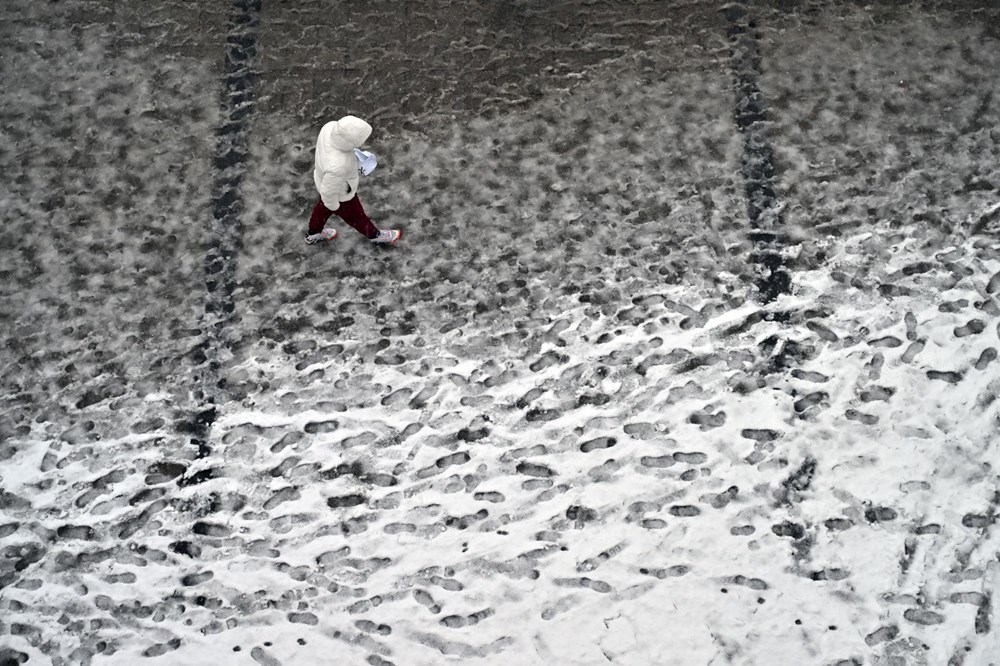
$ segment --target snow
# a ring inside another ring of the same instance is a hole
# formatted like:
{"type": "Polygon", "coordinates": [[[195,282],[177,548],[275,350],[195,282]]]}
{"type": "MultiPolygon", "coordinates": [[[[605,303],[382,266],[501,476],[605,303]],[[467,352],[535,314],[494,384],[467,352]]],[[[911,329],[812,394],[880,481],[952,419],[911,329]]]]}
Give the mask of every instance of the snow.
{"type": "MultiPolygon", "coordinates": [[[[212,213],[213,156],[226,17],[163,4],[149,17],[103,2],[15,2],[4,8],[3,171],[12,175],[1,201],[4,334],[0,450],[0,661],[35,663],[344,664],[992,664],[1000,652],[997,624],[997,348],[1000,336],[996,73],[1000,65],[989,5],[965,12],[930,2],[906,8],[808,5],[793,12],[756,7],[765,97],[793,291],[767,304],[757,300],[725,19],[712,2],[600,6],[518,3],[492,14],[462,2],[379,15],[386,36],[409,20],[444,64],[406,82],[394,79],[392,40],[374,45],[344,77],[368,93],[348,111],[374,120],[379,170],[363,182],[362,200],[377,223],[406,231],[398,248],[374,248],[343,225],[335,243],[309,248],[299,238],[315,196],[309,176],[314,133],[342,91],[323,83],[324,61],[276,38],[313,17],[313,9],[263,8],[258,105],[252,111],[233,316],[223,334],[218,377],[197,354],[207,335],[205,254],[212,213]],[[203,451],[194,417],[207,406],[198,391],[225,379],[203,451]],[[523,75],[521,61],[548,56],[552,68],[523,75]],[[404,103],[392,104],[391,86],[406,88],[404,103]]],[[[384,10],[345,6],[353,26],[384,10]]]]}

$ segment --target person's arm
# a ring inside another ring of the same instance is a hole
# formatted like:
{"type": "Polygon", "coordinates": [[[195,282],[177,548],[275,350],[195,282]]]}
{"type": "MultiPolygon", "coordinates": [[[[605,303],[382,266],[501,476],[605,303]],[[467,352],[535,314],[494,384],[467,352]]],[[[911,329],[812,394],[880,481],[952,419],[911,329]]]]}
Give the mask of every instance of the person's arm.
{"type": "Polygon", "coordinates": [[[348,182],[346,170],[342,168],[336,168],[325,173],[322,179],[319,192],[325,206],[332,211],[336,211],[339,208],[341,195],[350,194],[350,186],[348,182]]]}

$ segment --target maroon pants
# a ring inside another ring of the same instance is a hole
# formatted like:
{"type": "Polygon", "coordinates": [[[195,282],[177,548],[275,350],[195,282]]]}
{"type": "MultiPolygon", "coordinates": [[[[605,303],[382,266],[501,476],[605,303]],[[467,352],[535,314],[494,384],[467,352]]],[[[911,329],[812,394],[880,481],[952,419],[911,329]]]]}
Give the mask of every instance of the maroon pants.
{"type": "Polygon", "coordinates": [[[370,239],[376,237],[379,231],[366,214],[356,194],[351,200],[341,203],[335,212],[326,207],[321,198],[317,203],[314,208],[309,221],[309,234],[314,234],[322,231],[327,221],[334,213],[340,217],[349,225],[370,239]]]}

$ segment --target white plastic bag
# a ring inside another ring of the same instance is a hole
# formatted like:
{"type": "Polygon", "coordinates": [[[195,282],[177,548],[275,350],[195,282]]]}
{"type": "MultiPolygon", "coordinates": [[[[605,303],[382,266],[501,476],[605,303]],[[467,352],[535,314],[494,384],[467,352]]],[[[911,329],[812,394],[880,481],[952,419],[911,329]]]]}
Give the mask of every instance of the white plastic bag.
{"type": "Polygon", "coordinates": [[[354,153],[358,160],[360,173],[366,176],[372,173],[376,168],[378,163],[376,155],[371,152],[361,150],[355,147],[354,153]]]}

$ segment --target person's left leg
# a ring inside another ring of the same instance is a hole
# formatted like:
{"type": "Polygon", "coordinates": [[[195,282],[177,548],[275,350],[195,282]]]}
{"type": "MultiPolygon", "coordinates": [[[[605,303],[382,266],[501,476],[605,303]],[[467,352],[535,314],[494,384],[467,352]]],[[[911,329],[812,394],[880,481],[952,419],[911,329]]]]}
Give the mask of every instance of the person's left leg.
{"type": "Polygon", "coordinates": [[[351,200],[341,203],[338,209],[334,212],[340,217],[349,225],[368,238],[373,239],[379,235],[379,230],[372,222],[366,214],[360,201],[356,194],[351,200]]]}

